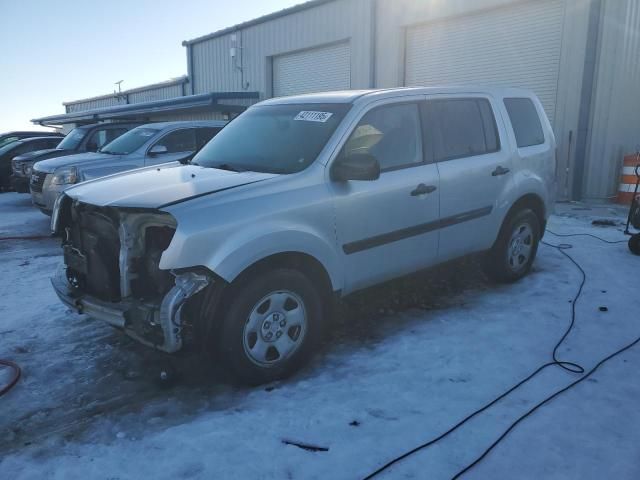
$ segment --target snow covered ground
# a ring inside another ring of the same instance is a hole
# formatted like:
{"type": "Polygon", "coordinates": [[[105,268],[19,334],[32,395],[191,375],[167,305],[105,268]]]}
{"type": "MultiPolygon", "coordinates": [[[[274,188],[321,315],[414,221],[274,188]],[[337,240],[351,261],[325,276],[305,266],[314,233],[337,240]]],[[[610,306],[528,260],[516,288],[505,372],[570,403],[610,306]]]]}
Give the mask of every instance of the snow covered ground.
{"type": "MultiPolygon", "coordinates": [[[[0,399],[0,479],[139,479],[143,478],[360,479],[395,456],[439,434],[550,359],[551,350],[570,319],[571,300],[581,279],[578,270],[555,249],[542,245],[532,275],[513,286],[488,285],[472,261],[461,262],[365,292],[351,299],[316,359],[293,378],[267,387],[246,389],[226,385],[216,372],[203,373],[185,360],[179,364],[186,372],[180,384],[162,389],[153,378],[166,358],[139,345],[99,322],[68,312],[56,299],[47,279],[61,259],[57,240],[0,241],[0,357],[19,362],[25,375],[15,389],[0,399]],[[285,439],[329,448],[324,452],[312,452],[282,443],[285,439]]],[[[526,419],[465,478],[488,479],[640,479],[640,345],[607,363],[593,376],[526,419]]],[[[588,367],[640,335],[639,258],[631,256],[625,244],[608,245],[588,237],[560,238],[546,235],[546,242],[574,244],[570,252],[589,275],[579,304],[576,327],[560,351],[560,357],[588,367]]],[[[379,478],[449,478],[484,451],[516,418],[549,394],[578,378],[553,367],[442,441],[394,466],[379,478]]],[[[49,220],[30,206],[28,195],[0,194],[0,237],[47,234],[49,220]]],[[[621,210],[563,205],[548,227],[559,233],[593,233],[614,240],[624,239],[620,227],[592,227],[591,219],[607,216],[621,220],[621,210]]],[[[0,370],[0,385],[8,374],[0,370]]]]}

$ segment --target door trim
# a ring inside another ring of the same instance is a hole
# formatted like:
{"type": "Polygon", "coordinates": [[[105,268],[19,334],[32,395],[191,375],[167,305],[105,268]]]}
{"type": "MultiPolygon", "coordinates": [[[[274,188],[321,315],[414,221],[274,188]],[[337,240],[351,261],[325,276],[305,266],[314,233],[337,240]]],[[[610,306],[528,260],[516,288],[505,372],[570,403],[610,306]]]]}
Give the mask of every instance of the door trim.
{"type": "Polygon", "coordinates": [[[444,228],[462,223],[486,216],[491,214],[494,206],[488,206],[469,211],[434,221],[420,224],[367,238],[348,243],[342,246],[344,253],[348,255],[384,245],[444,228]]]}

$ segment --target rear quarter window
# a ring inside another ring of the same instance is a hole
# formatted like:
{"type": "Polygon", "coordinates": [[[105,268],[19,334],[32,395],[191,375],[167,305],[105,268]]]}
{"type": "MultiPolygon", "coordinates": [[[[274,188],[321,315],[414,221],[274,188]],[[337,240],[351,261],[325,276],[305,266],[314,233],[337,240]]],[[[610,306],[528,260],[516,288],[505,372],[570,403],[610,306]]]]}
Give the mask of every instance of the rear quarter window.
{"type": "Polygon", "coordinates": [[[543,144],[545,140],[541,122],[536,107],[530,98],[505,98],[504,102],[515,136],[518,148],[526,147],[543,144]]]}

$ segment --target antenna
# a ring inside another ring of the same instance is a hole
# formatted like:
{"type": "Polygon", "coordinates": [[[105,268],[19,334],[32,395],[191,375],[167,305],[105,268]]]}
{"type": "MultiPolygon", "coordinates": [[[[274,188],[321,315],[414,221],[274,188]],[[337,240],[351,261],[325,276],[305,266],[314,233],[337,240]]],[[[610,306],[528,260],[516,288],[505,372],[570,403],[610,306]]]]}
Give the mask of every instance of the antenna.
{"type": "Polygon", "coordinates": [[[117,92],[114,88],[114,95],[118,100],[118,104],[122,100],[126,100],[127,96],[123,94],[121,89],[121,85],[124,80],[121,80],[113,83],[118,86],[117,92]]]}

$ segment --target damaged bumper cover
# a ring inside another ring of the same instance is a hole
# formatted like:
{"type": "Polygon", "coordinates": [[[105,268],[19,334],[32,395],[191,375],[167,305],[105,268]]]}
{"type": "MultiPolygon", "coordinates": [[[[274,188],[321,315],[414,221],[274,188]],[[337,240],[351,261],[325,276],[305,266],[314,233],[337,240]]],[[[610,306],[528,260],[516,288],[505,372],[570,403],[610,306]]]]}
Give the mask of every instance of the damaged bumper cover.
{"type": "Polygon", "coordinates": [[[147,303],[132,298],[124,299],[116,303],[104,301],[80,292],[69,284],[66,273],[66,265],[61,265],[51,280],[54,290],[62,302],[77,312],[103,321],[122,330],[136,340],[146,345],[168,353],[175,353],[183,347],[183,326],[182,311],[186,301],[213,282],[212,278],[205,274],[190,272],[175,274],[175,285],[163,298],[159,304],[147,303]]]}

